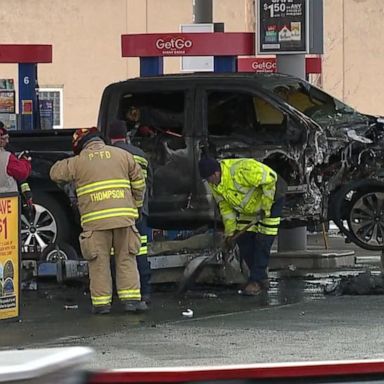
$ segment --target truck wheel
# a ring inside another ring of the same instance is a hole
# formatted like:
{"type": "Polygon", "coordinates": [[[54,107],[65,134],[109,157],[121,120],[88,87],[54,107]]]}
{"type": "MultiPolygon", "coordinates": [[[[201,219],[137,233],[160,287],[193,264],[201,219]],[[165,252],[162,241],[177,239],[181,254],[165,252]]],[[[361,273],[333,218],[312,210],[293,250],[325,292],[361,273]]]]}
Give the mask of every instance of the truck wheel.
{"type": "Polygon", "coordinates": [[[57,237],[57,227],[56,220],[52,213],[42,206],[35,203],[34,208],[34,214],[29,221],[25,215],[21,215],[21,240],[23,249],[34,251],[38,249],[42,250],[55,241],[57,237]]]}
{"type": "Polygon", "coordinates": [[[382,250],[384,242],[384,191],[367,191],[357,194],[354,197],[351,203],[351,208],[349,212],[348,224],[351,234],[351,240],[359,246],[365,249],[378,251],[382,250]]]}
{"type": "Polygon", "coordinates": [[[41,251],[48,246],[48,245],[58,241],[65,241],[70,239],[71,231],[71,224],[65,210],[64,206],[60,205],[58,201],[49,194],[37,192],[33,194],[34,204],[34,213],[29,221],[25,215],[21,215],[21,241],[24,249],[37,249],[37,246],[41,251]]]}
{"type": "Polygon", "coordinates": [[[45,248],[41,255],[41,261],[56,262],[64,260],[78,260],[79,256],[73,247],[65,243],[59,244],[51,244],[45,248]]]}

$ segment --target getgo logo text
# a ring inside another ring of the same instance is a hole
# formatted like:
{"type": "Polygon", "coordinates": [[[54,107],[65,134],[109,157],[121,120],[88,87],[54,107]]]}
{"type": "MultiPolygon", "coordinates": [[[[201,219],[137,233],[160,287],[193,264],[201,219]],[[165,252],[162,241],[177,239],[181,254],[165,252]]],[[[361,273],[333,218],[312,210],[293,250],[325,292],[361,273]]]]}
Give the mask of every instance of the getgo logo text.
{"type": "Polygon", "coordinates": [[[259,61],[254,61],[251,65],[253,70],[254,70],[257,72],[268,72],[273,73],[271,72],[276,72],[276,61],[270,61],[264,60],[266,61],[261,60],[259,61]]]}
{"type": "Polygon", "coordinates": [[[187,50],[191,48],[193,44],[191,40],[186,40],[182,38],[174,38],[168,39],[170,40],[159,38],[161,39],[157,39],[155,44],[157,49],[160,50],[163,55],[180,55],[184,54],[188,51],[187,50]]]}

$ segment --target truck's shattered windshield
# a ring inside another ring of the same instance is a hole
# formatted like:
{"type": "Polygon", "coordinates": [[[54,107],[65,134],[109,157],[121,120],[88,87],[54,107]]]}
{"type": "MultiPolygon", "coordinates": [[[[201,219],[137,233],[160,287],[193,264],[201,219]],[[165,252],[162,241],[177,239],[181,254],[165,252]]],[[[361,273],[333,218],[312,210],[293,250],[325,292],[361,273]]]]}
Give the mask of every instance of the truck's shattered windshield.
{"type": "Polygon", "coordinates": [[[267,87],[276,95],[293,107],[308,116],[324,128],[330,130],[333,134],[337,134],[337,130],[347,128],[351,122],[354,124],[354,129],[358,131],[366,129],[369,125],[369,118],[349,106],[334,98],[308,83],[303,83],[299,81],[284,82],[268,84],[267,87]]]}

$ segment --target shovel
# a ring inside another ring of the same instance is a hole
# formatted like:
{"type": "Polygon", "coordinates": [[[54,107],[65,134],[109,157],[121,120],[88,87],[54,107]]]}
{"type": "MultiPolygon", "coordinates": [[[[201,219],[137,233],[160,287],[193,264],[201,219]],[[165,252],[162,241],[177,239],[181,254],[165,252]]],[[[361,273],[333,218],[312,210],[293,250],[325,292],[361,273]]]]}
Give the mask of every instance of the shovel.
{"type": "MultiPolygon", "coordinates": [[[[223,259],[222,254],[228,252],[228,246],[226,243],[225,245],[212,254],[198,256],[192,259],[188,264],[184,270],[183,276],[180,281],[177,293],[180,295],[184,294],[191,286],[197,278],[202,271],[204,266],[215,261],[220,261],[223,259]]],[[[241,230],[231,237],[231,243],[234,244],[236,239],[243,234],[260,220],[260,218],[258,215],[255,220],[252,221],[248,224],[241,230]]]]}

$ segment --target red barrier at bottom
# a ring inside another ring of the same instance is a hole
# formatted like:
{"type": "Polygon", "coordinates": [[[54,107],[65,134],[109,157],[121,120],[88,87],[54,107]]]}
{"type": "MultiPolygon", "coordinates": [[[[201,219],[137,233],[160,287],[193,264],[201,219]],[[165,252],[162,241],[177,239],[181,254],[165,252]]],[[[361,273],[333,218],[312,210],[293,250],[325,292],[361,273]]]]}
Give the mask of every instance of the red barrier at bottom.
{"type": "MultiPolygon", "coordinates": [[[[291,379],[301,379],[321,377],[322,378],[329,377],[342,379],[342,377],[349,376],[359,376],[377,374],[384,374],[384,360],[358,360],[354,361],[333,361],[267,364],[243,365],[239,365],[216,367],[193,367],[169,368],[132,369],[93,373],[89,378],[88,383],[93,384],[116,383],[173,383],[196,382],[211,380],[247,380],[252,379],[256,380],[291,379]]],[[[336,379],[329,382],[337,382],[336,379]]]]}

